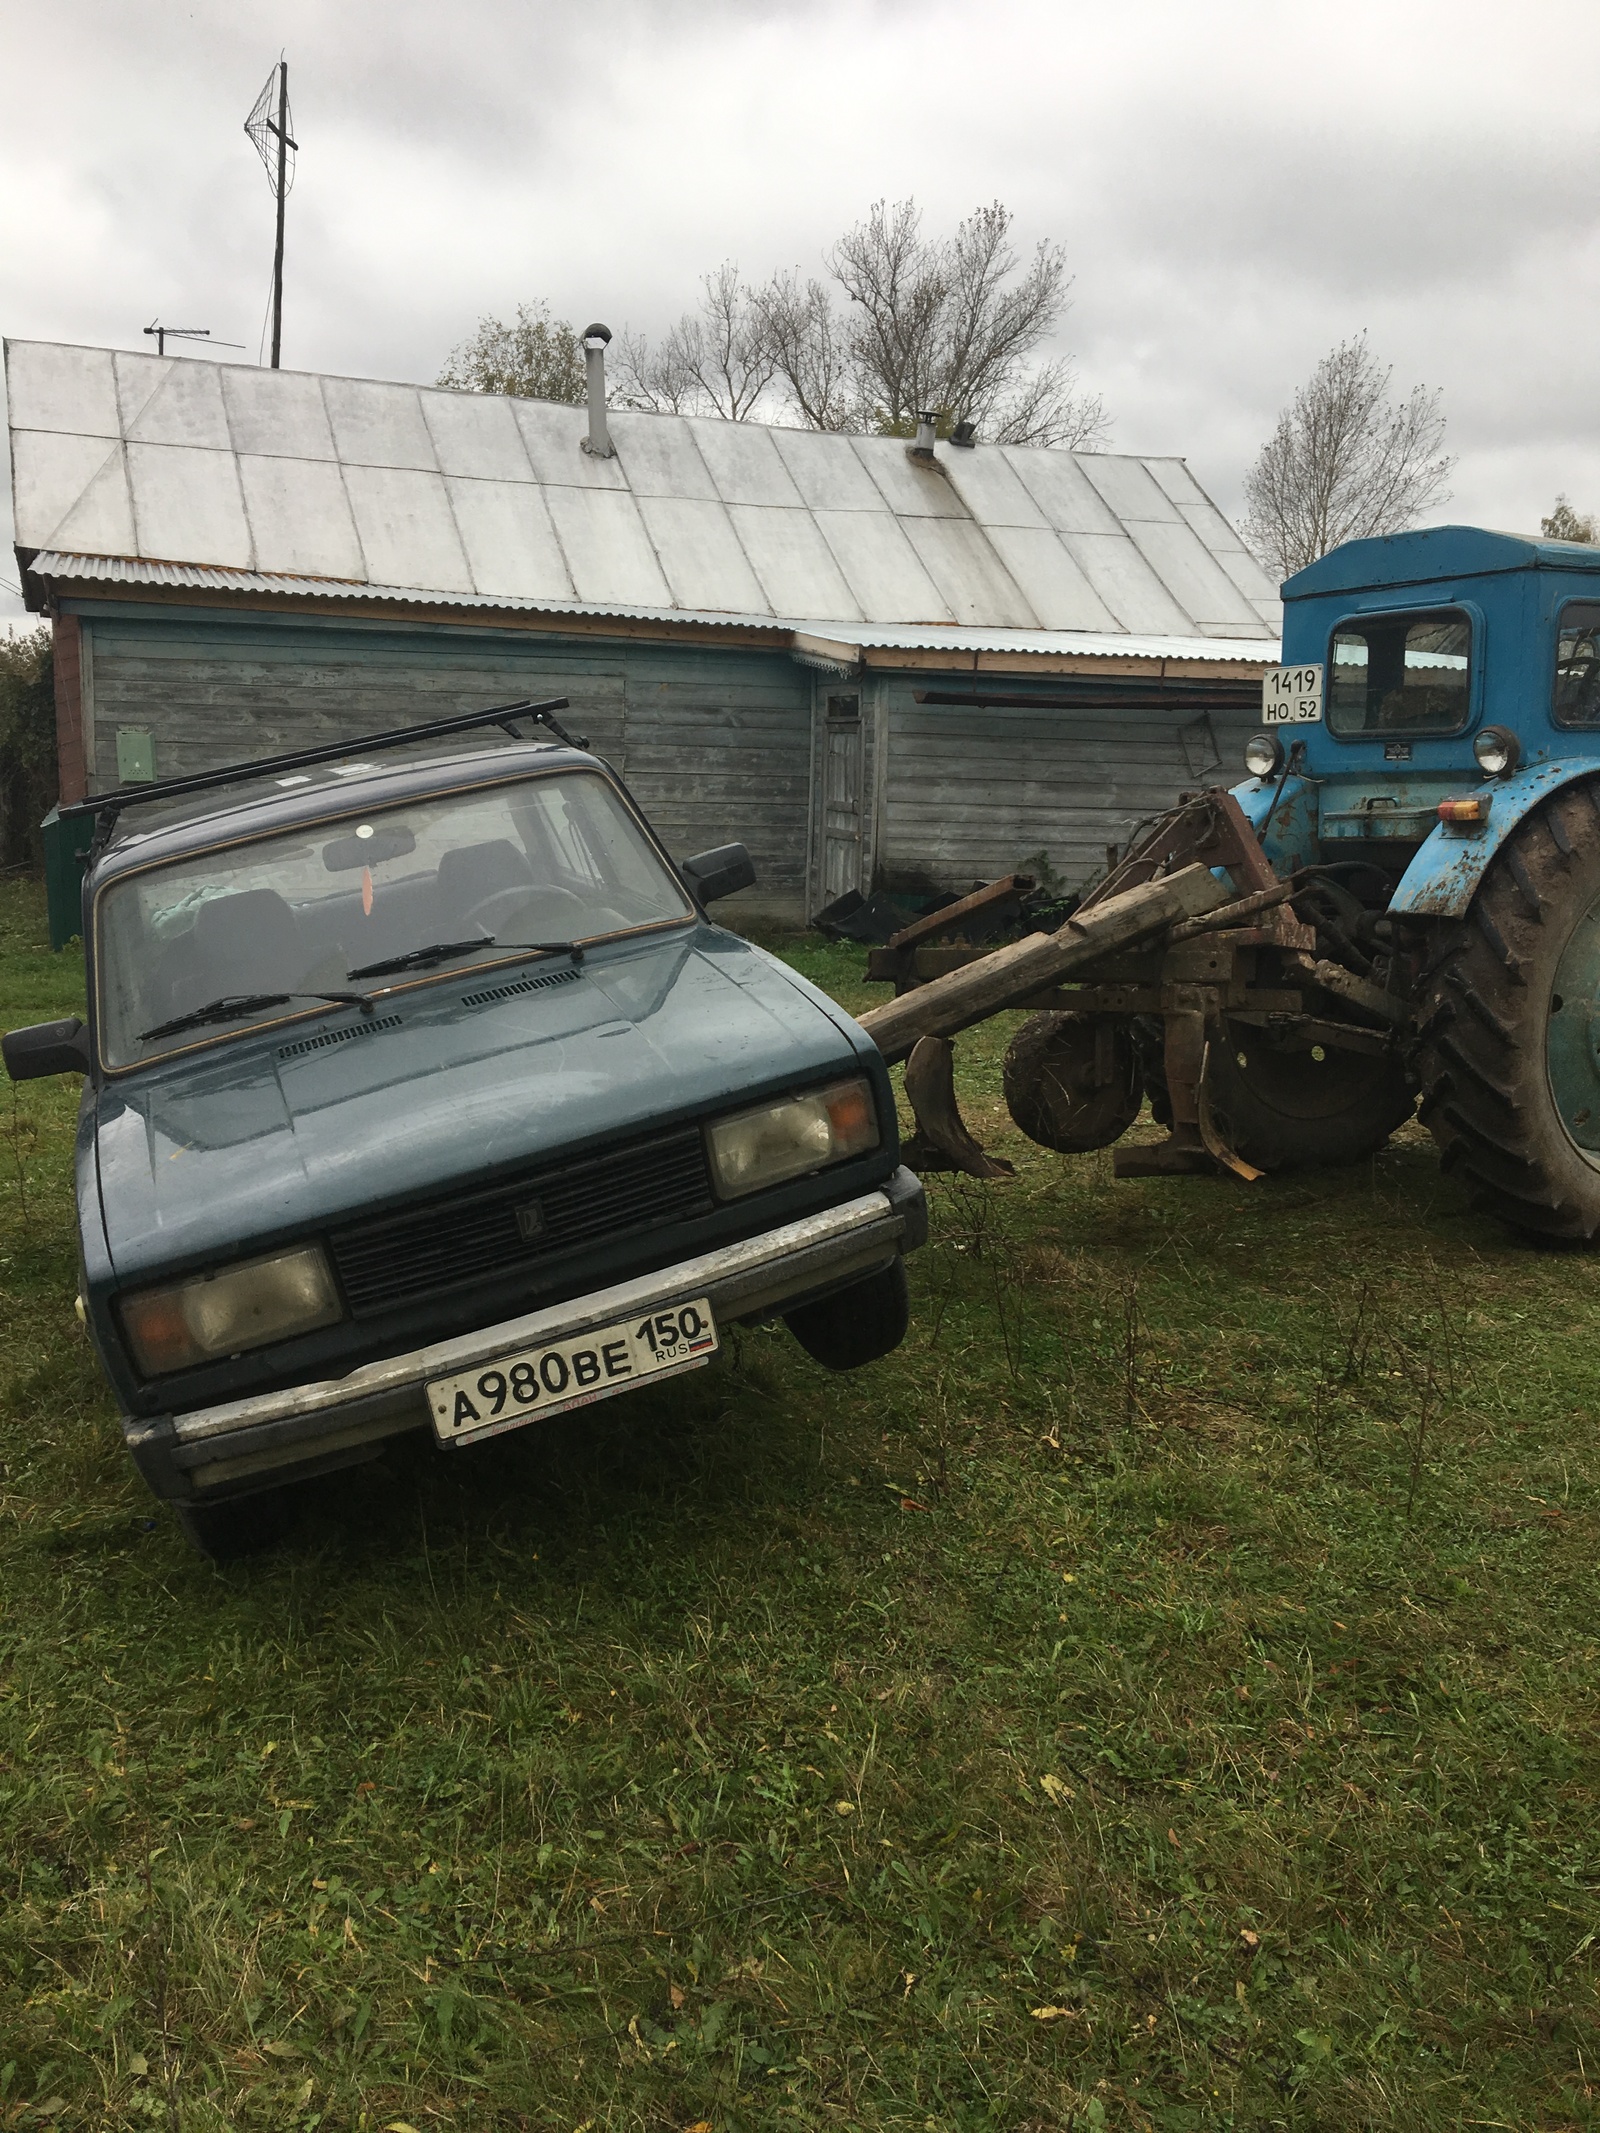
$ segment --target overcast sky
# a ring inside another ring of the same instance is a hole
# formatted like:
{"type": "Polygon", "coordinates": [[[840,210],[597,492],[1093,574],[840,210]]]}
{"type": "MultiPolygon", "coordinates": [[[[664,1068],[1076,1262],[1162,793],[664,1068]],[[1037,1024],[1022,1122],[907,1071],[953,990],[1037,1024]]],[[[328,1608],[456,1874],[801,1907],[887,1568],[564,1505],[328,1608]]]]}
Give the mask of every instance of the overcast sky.
{"type": "MultiPolygon", "coordinates": [[[[284,365],[427,382],[480,315],[541,297],[568,320],[658,329],[694,298],[697,276],[727,258],[755,277],[794,264],[816,271],[823,246],[879,197],[916,196],[934,230],[993,198],[1013,209],[1021,239],[1064,242],[1076,282],[1060,343],[1113,413],[1112,449],[1182,453],[1225,510],[1236,514],[1243,472],[1289,395],[1334,341],[1364,329],[1399,386],[1440,386],[1457,465],[1445,517],[1533,531],[1559,488],[1600,509],[1600,4],[1585,0],[1120,0],[965,0],[613,0],[583,7],[540,0],[50,0],[0,0],[0,331],[146,350],[145,323],[207,326],[257,360],[270,275],[273,202],[242,122],[282,48],[302,155],[289,209],[284,365]]],[[[0,626],[18,614],[7,485],[0,559],[0,626]]]]}

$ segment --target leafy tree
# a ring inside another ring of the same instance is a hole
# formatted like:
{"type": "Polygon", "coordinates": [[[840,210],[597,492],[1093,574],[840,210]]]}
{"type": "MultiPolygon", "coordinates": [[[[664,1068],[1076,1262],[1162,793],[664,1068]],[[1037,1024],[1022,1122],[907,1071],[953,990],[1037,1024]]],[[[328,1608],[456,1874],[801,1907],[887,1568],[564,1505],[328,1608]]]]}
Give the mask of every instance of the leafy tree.
{"type": "Polygon", "coordinates": [[[37,864],[43,859],[38,825],[58,796],[52,636],[47,626],[0,640],[0,865],[37,864]]]}
{"type": "Polygon", "coordinates": [[[514,325],[486,316],[480,319],[476,333],[453,352],[435,382],[450,389],[580,404],[586,399],[585,357],[580,338],[567,321],[550,319],[547,305],[532,306],[519,304],[514,325]]]}
{"type": "Polygon", "coordinates": [[[1558,496],[1551,514],[1541,519],[1541,532],[1548,538],[1585,544],[1595,544],[1600,538],[1600,523],[1593,514],[1579,514],[1564,493],[1558,496]]]}
{"type": "Polygon", "coordinates": [[[1396,532],[1413,526],[1426,509],[1449,499],[1445,483],[1455,461],[1441,452],[1445,429],[1438,393],[1417,385],[1403,401],[1390,399],[1391,369],[1379,366],[1363,334],[1330,350],[1292,401],[1246,477],[1244,535],[1263,563],[1287,577],[1344,541],[1396,532]]]}

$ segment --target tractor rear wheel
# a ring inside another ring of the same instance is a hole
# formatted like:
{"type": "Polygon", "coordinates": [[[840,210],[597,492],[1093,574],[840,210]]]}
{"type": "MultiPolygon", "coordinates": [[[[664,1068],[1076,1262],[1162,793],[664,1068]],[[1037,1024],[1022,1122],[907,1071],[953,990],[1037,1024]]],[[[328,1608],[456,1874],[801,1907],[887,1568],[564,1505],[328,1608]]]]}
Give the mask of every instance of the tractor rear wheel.
{"type": "Polygon", "coordinates": [[[1411,1113],[1416,1099],[1396,1054],[1349,1051],[1318,1044],[1290,1051],[1258,1027],[1230,1020],[1225,1044],[1210,1044],[1203,1090],[1219,1135],[1244,1161],[1265,1172],[1336,1166],[1373,1154],[1411,1113]]]}
{"type": "Polygon", "coordinates": [[[1421,1115],[1440,1146],[1442,1166],[1465,1180],[1476,1202],[1519,1231],[1550,1242],[1588,1243],[1600,1233],[1600,783],[1568,786],[1518,826],[1489,865],[1466,917],[1442,936],[1425,985],[1420,1022],[1421,1115]]]}

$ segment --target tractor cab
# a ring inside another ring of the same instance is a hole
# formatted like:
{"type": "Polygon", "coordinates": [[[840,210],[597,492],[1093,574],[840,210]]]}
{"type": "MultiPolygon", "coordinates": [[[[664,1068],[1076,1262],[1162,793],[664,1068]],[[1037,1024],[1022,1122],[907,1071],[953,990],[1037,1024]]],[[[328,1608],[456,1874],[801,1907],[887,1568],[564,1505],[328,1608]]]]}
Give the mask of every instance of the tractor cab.
{"type": "Polygon", "coordinates": [[[1286,581],[1283,664],[1266,682],[1262,729],[1247,746],[1250,779],[1236,794],[1281,873],[1311,864],[1342,866],[1373,901],[1382,880],[1390,915],[1460,916],[1492,854],[1533,801],[1600,766],[1600,548],[1458,526],[1347,543],[1286,581]]]}

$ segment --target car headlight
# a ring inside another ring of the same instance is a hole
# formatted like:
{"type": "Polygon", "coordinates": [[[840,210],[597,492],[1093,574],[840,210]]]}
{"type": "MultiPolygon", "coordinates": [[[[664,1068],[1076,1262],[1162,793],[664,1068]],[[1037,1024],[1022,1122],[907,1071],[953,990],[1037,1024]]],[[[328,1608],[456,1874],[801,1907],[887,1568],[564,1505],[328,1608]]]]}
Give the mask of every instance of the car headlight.
{"type": "Polygon", "coordinates": [[[1483,728],[1474,738],[1473,753],[1480,768],[1489,776],[1507,775],[1517,767],[1521,754],[1520,742],[1515,733],[1502,726],[1490,725],[1483,728]]]}
{"type": "Polygon", "coordinates": [[[121,1319],[136,1363],[145,1376],[160,1375],[337,1322],[345,1314],[322,1249],[311,1245],[226,1268],[179,1284],[130,1294],[120,1300],[121,1319]]]}
{"type": "Polygon", "coordinates": [[[738,1197],[872,1150],[879,1145],[880,1135],[870,1084],[862,1077],[744,1111],[709,1125],[706,1137],[715,1187],[720,1199],[738,1197]]]}
{"type": "Polygon", "coordinates": [[[1244,759],[1247,770],[1259,779],[1265,779],[1274,775],[1283,762],[1283,745],[1275,733],[1264,732],[1252,735],[1245,745],[1244,759]]]}

